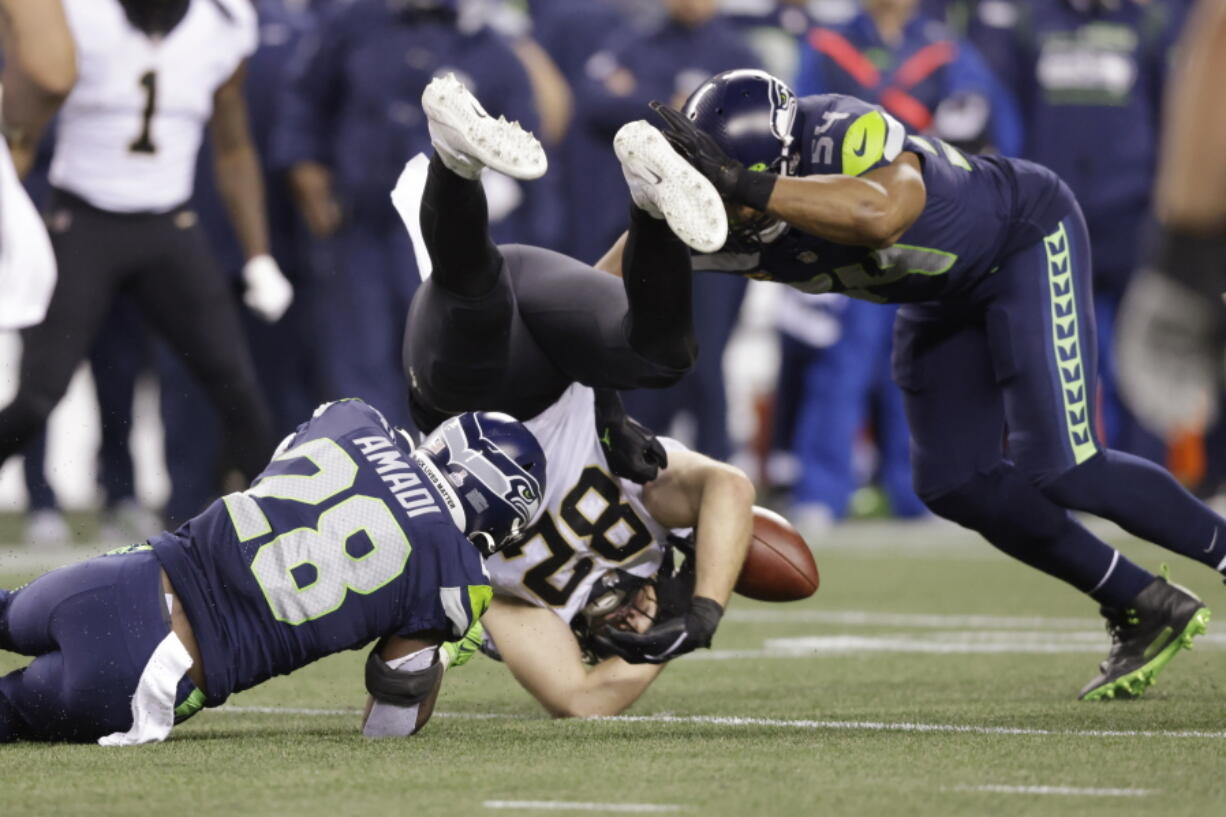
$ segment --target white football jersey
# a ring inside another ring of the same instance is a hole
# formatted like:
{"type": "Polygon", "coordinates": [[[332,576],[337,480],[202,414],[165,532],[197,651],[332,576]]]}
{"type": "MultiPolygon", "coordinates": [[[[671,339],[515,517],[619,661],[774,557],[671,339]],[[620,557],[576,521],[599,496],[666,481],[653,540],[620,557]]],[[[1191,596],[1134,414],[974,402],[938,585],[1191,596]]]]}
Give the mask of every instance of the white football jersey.
{"type": "Polygon", "coordinates": [[[248,0],[192,0],[184,18],[165,37],[154,39],[130,24],[118,0],[64,0],[65,11],[77,50],[78,81],[60,111],[56,148],[49,176],[53,186],[75,194],[98,208],[113,212],[167,211],[191,199],[195,165],[205,126],[212,115],[214,93],[257,47],[258,30],[255,12],[248,0]]]}
{"type": "Polygon", "coordinates": [[[18,177],[6,142],[0,137],[0,330],[18,329],[37,324],[43,320],[56,282],[56,262],[44,224],[18,177]]]}
{"type": "MultiPolygon", "coordinates": [[[[642,503],[642,486],[612,475],[596,432],[593,390],[575,383],[553,405],[524,424],[539,440],[547,459],[545,513],[527,535],[486,562],[496,592],[520,598],[539,606],[552,608],[568,624],[585,603],[597,579],[615,567],[645,578],[654,575],[662,562],[663,544],[670,531],[652,518],[642,503]]],[[[676,441],[660,438],[669,450],[683,448],[676,441]]]]}

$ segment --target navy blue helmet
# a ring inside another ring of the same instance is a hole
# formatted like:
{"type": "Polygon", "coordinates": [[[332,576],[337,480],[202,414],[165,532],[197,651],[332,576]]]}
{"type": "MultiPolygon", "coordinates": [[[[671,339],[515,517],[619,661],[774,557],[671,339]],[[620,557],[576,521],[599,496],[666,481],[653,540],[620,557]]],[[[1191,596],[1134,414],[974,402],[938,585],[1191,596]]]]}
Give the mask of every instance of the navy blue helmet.
{"type": "Polygon", "coordinates": [[[793,175],[799,160],[796,137],[798,104],[795,95],[785,83],[764,71],[755,69],[737,69],[721,73],[704,82],[687,100],[682,112],[702,130],[711,135],[725,152],[751,170],[768,171],[783,175],[793,175]]]}
{"type": "MultiPolygon", "coordinates": [[[[800,157],[797,133],[799,129],[797,99],[786,83],[764,71],[756,69],[735,69],[715,75],[695,90],[687,100],[682,113],[716,141],[726,154],[753,171],[765,171],[787,176],[796,172],[800,157]]],[[[778,238],[786,229],[786,224],[763,213],[746,218],[730,209],[728,249],[751,251],[778,238]]]]}
{"type": "Polygon", "coordinates": [[[485,556],[489,556],[513,542],[534,522],[542,509],[546,482],[544,452],[533,434],[510,415],[492,412],[464,413],[447,420],[432,432],[412,454],[447,501],[457,525],[485,556]]]}

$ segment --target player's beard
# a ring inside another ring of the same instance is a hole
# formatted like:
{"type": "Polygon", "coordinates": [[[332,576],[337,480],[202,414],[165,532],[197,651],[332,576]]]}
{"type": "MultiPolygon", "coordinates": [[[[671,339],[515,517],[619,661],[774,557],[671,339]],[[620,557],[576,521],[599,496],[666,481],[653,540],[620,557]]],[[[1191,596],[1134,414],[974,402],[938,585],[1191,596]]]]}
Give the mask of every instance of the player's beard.
{"type": "Polygon", "coordinates": [[[134,27],[150,35],[163,36],[170,32],[185,17],[192,0],[119,0],[129,20],[134,27]]]}

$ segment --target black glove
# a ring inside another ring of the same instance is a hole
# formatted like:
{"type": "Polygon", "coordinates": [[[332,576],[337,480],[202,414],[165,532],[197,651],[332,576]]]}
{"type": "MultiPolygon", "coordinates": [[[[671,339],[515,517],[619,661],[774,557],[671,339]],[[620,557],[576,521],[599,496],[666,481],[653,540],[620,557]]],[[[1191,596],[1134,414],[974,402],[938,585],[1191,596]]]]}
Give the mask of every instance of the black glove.
{"type": "Polygon", "coordinates": [[[694,597],[688,613],[657,624],[641,634],[611,629],[595,637],[595,641],[603,653],[616,655],[633,664],[649,663],[661,664],[701,647],[709,647],[723,613],[721,605],[711,599],[703,597],[694,597]]]}
{"type": "Polygon", "coordinates": [[[660,468],[667,468],[667,453],[652,432],[627,415],[618,392],[613,389],[595,389],[596,430],[611,470],[617,476],[641,484],[657,479],[660,468]]]}
{"type": "Polygon", "coordinates": [[[700,129],[683,114],[660,102],[652,101],[651,108],[664,119],[667,128],[661,131],[673,147],[710,181],[725,199],[765,212],[778,176],[774,173],[748,170],[742,163],[727,155],[714,138],[700,129]]]}

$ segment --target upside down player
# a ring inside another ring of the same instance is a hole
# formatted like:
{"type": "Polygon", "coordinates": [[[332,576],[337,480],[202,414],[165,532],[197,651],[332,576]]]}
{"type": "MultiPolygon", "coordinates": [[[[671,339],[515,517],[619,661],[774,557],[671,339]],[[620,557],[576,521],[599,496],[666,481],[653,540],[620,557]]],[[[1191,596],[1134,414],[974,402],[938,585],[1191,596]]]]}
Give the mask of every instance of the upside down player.
{"type": "Polygon", "coordinates": [[[885,111],[854,98],[831,94],[796,99],[784,83],[760,71],[740,70],[715,76],[689,97],[682,114],[656,106],[669,125],[668,138],[714,183],[736,215],[726,250],[694,265],[784,282],[810,292],[834,291],[880,303],[903,303],[895,324],[894,376],[903,391],[911,430],[915,489],[932,511],[982,534],[1000,550],[1087,593],[1100,604],[1114,642],[1098,676],[1081,690],[1081,699],[1140,695],[1178,650],[1204,629],[1210,612],[1194,596],[1143,570],[1086,530],[1068,511],[1081,510],[1113,520],[1130,533],[1226,572],[1226,522],[1191,496],[1165,471],[1144,460],[1098,446],[1094,382],[1096,348],[1086,227],[1071,191],[1051,172],[1033,163],[996,157],[969,157],[938,139],[911,134],[885,111]]]}
{"type": "MultiPolygon", "coordinates": [[[[666,455],[624,417],[602,388],[666,384],[681,374],[691,357],[688,249],[673,229],[694,243],[717,248],[724,239],[723,218],[709,224],[702,210],[720,204],[713,188],[669,147],[657,130],[640,121],[625,127],[614,142],[634,197],[624,282],[557,253],[519,245],[495,247],[487,237],[485,193],[476,178],[483,164],[524,179],[544,173],[545,156],[533,137],[482,115],[473,97],[452,79],[436,79],[423,96],[434,148],[422,203],[421,226],[434,272],[416,293],[406,331],[406,362],[414,418],[424,430],[453,412],[480,407],[517,413],[545,448],[549,472],[542,519],[518,541],[488,563],[496,594],[484,623],[499,653],[521,684],[554,716],[615,715],[639,697],[669,659],[709,645],[743,562],[749,538],[754,487],[739,470],[674,446],[660,475],[642,487],[624,476],[651,479],[666,455]],[[699,524],[691,576],[672,577],[664,546],[670,530],[699,524]],[[590,671],[583,662],[586,645],[605,657],[590,671]],[[581,645],[570,627],[579,622],[591,639],[581,645]],[[629,444],[613,449],[614,434],[629,444]]],[[[467,644],[473,650],[481,634],[473,632],[467,644]]]]}
{"type": "Polygon", "coordinates": [[[172,533],[46,574],[16,591],[0,590],[0,648],[36,657],[28,666],[0,678],[0,740],[98,740],[105,745],[129,745],[164,740],[175,722],[224,701],[229,695],[337,652],[378,641],[366,662],[365,679],[370,696],[363,732],[373,737],[412,735],[429,718],[441,677],[456,647],[441,643],[462,637],[483,614],[492,595],[482,560],[513,540],[536,519],[546,485],[544,455],[532,434],[509,416],[489,413],[463,414],[442,425],[415,450],[404,431],[390,427],[380,413],[358,399],[326,404],[284,441],[251,489],[223,497],[172,533]]]}

